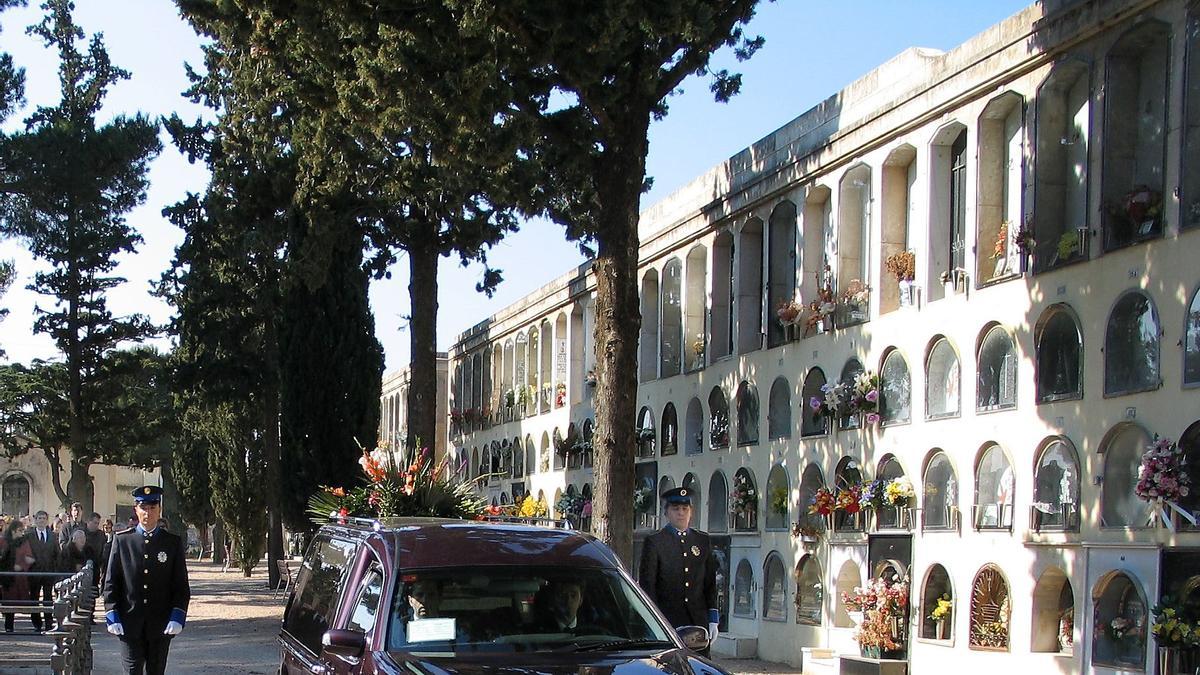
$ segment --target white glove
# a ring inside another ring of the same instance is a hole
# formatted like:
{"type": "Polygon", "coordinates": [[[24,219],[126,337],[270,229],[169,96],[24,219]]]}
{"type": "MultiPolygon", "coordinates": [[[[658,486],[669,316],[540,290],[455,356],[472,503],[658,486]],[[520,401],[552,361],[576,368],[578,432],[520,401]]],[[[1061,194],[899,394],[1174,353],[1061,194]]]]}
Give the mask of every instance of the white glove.
{"type": "Polygon", "coordinates": [[[113,623],[107,625],[107,631],[111,634],[118,636],[124,636],[124,631],[122,623],[113,623]]]}
{"type": "Polygon", "coordinates": [[[179,623],[175,621],[169,621],[166,626],[164,633],[166,635],[177,635],[181,633],[184,627],[179,623]]]}
{"type": "Polygon", "coordinates": [[[719,633],[717,623],[709,623],[708,626],[709,638],[710,644],[716,641],[719,633]]]}

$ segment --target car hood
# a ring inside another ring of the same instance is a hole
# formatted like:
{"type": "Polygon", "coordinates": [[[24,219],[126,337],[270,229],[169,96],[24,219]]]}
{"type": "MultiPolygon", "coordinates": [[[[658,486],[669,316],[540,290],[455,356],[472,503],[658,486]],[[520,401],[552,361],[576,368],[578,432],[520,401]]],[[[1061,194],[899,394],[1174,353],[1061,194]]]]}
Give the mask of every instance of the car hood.
{"type": "Polygon", "coordinates": [[[429,675],[651,675],[666,673],[672,675],[729,675],[725,671],[708,661],[682,649],[670,649],[650,653],[642,652],[559,654],[522,654],[504,655],[490,654],[477,656],[431,657],[399,652],[388,653],[386,657],[399,671],[429,675]]]}

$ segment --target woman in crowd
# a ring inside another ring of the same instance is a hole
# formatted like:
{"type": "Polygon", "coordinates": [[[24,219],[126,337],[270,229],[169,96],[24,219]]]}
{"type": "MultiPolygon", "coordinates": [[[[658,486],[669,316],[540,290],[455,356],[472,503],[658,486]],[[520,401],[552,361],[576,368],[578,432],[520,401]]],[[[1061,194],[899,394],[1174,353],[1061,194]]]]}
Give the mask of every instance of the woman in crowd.
{"type": "MultiPolygon", "coordinates": [[[[25,524],[20,520],[14,520],[5,528],[2,545],[7,552],[3,556],[3,571],[26,572],[35,561],[30,544],[25,537],[25,524]]],[[[11,582],[3,590],[3,602],[7,604],[30,601],[28,577],[6,577],[11,582]]],[[[14,632],[14,614],[6,612],[4,616],[5,632],[14,632]]]]}

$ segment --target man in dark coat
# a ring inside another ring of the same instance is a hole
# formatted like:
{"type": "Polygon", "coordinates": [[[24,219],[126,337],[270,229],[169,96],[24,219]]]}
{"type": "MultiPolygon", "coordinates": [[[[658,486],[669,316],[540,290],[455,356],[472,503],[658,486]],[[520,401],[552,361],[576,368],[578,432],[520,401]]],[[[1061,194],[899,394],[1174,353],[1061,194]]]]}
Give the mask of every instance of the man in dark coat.
{"type": "MultiPolygon", "coordinates": [[[[49,525],[49,514],[41,509],[34,516],[34,528],[28,530],[26,535],[35,561],[28,571],[40,573],[54,573],[59,571],[59,548],[58,536],[49,525]]],[[[39,601],[47,605],[53,603],[53,585],[59,579],[49,576],[30,577],[29,585],[31,598],[35,603],[39,601]]],[[[41,613],[34,612],[31,617],[36,631],[53,629],[53,614],[49,612],[41,613]]]]}
{"type": "Polygon", "coordinates": [[[106,570],[103,595],[109,632],[120,637],[125,671],[132,675],[161,675],[165,672],[171,638],[183,631],[190,597],[185,545],[180,537],[159,527],[162,489],[156,486],[145,486],[134,491],[135,511],[139,521],[137,527],[114,534],[106,570]]]}
{"type": "Polygon", "coordinates": [[[639,569],[639,583],[674,627],[696,625],[709,627],[710,643],[716,640],[719,618],[716,581],[717,564],[708,534],[690,527],[692,515],[691,492],[688,488],[675,488],[660,495],[666,505],[667,526],[645,539],[639,569]]]}

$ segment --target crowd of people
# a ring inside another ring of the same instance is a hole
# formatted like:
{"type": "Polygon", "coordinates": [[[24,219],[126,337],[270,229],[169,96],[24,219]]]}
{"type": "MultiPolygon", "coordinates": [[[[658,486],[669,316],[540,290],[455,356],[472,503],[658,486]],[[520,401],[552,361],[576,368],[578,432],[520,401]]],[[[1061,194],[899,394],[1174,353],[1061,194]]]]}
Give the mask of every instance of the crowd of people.
{"type": "MultiPolygon", "coordinates": [[[[103,578],[102,571],[107,561],[115,524],[94,512],[85,519],[82,505],[74,502],[68,511],[52,516],[45,510],[22,516],[0,515],[0,588],[0,605],[41,604],[51,603],[53,585],[65,574],[79,572],[90,560],[93,564],[95,582],[98,587],[103,578]],[[13,572],[31,572],[48,574],[44,576],[12,575],[13,572]]],[[[53,629],[51,613],[32,612],[30,616],[34,629],[39,632],[53,629]]],[[[15,614],[4,612],[5,632],[14,632],[15,614]]]]}

